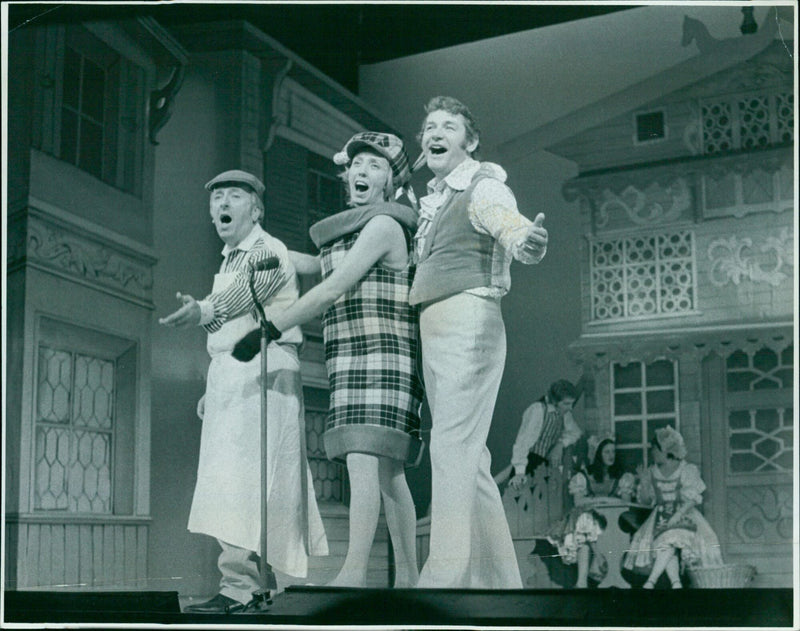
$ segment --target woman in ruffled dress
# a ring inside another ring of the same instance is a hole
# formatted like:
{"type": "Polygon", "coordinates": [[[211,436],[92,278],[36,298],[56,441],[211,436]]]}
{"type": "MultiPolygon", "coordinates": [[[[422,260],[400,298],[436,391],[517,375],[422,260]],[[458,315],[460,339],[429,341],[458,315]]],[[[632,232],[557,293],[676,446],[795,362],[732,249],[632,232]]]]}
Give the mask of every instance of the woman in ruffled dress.
{"type": "Polygon", "coordinates": [[[613,496],[630,501],[634,490],[635,480],[633,474],[623,472],[621,465],[616,459],[615,442],[613,436],[601,439],[593,435],[587,440],[589,465],[571,477],[568,489],[573,498],[574,506],[565,518],[554,525],[547,537],[551,553],[547,555],[546,545],[538,544],[537,549],[549,567],[551,579],[565,587],[585,588],[592,584],[600,584],[607,574],[607,561],[596,548],[596,541],[607,525],[606,518],[590,507],[602,502],[613,496]],[[553,546],[558,553],[557,560],[552,553],[553,546]]]}
{"type": "Polygon", "coordinates": [[[682,570],[693,567],[705,567],[723,565],[718,538],[709,524],[697,508],[702,502],[702,494],[706,487],[700,476],[697,466],[685,461],[686,449],[682,436],[670,426],[656,430],[651,450],[653,463],[641,476],[637,496],[638,502],[653,504],[655,509],[634,535],[623,561],[623,568],[648,577],[643,588],[652,590],[660,577],[665,571],[673,589],[681,587],[680,575],[682,570]]]}
{"type": "Polygon", "coordinates": [[[616,445],[614,437],[608,436],[601,439],[592,434],[587,441],[589,464],[574,475],[569,484],[569,492],[573,497],[575,504],[584,503],[586,498],[602,497],[618,497],[629,501],[633,496],[635,489],[635,477],[632,473],[624,471],[621,462],[616,459],[616,445]]]}
{"type": "Polygon", "coordinates": [[[576,507],[562,520],[555,525],[548,534],[546,540],[538,540],[533,553],[541,557],[547,568],[551,580],[565,588],[587,588],[591,584],[595,586],[602,582],[607,573],[607,562],[604,556],[598,552],[595,544],[607,525],[606,518],[595,510],[584,507],[576,507]]]}

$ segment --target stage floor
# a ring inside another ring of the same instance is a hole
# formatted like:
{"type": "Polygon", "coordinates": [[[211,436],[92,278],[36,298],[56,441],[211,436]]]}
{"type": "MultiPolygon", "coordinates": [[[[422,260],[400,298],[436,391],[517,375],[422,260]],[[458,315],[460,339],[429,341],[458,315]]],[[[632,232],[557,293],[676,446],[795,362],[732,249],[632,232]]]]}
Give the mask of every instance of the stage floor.
{"type": "Polygon", "coordinates": [[[793,628],[794,597],[792,589],[634,590],[530,590],[370,589],[315,587],[290,587],[275,597],[269,611],[256,614],[204,615],[180,613],[177,592],[123,592],[83,593],[20,591],[5,591],[4,623],[76,623],[89,628],[110,623],[147,624],[231,625],[318,626],[336,625],[349,628],[365,625],[416,627],[428,626],[533,627],[670,627],[778,627],[793,628]]]}

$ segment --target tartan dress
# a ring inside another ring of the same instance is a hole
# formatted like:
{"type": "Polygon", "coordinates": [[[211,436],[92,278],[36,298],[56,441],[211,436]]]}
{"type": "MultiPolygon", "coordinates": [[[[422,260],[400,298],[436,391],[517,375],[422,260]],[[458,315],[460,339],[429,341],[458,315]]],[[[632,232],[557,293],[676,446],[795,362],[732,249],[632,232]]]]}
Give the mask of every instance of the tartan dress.
{"type": "MultiPolygon", "coordinates": [[[[420,408],[424,390],[418,371],[418,309],[408,304],[408,294],[413,278],[413,269],[409,267],[399,273],[375,264],[359,283],[344,294],[325,312],[322,319],[327,371],[330,385],[330,404],[324,437],[326,453],[329,459],[342,458],[349,452],[363,452],[415,463],[423,446],[420,437],[420,408]]],[[[359,230],[320,247],[320,258],[323,278],[327,278],[343,259],[358,237],[359,230]]]]}

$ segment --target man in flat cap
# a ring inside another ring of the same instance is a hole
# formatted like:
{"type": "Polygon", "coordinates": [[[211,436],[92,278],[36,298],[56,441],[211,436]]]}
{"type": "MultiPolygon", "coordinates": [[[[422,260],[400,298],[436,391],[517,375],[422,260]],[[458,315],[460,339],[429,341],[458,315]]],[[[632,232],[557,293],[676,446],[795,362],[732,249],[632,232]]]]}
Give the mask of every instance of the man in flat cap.
{"type": "MultiPolygon", "coordinates": [[[[261,228],[264,186],[258,178],[244,171],[234,170],[219,174],[204,186],[210,193],[210,215],[223,244],[223,260],[210,295],[201,301],[178,292],[181,308],[158,322],[175,327],[202,325],[208,333],[207,349],[211,357],[205,394],[198,403],[197,413],[203,421],[198,472],[188,526],[189,531],[216,537],[222,549],[217,562],[222,575],[219,593],[209,601],[187,607],[186,611],[197,613],[233,613],[245,610],[255,591],[261,590],[258,556],[261,545],[261,445],[260,440],[262,375],[260,361],[242,363],[231,356],[234,344],[244,335],[259,327],[258,314],[254,312],[249,278],[268,318],[271,311],[291,304],[299,297],[296,275],[284,244],[261,228]]],[[[267,347],[268,429],[267,479],[268,506],[267,559],[272,568],[291,576],[306,577],[308,555],[326,555],[327,543],[313,488],[310,483],[303,498],[302,472],[311,478],[301,440],[303,429],[302,387],[297,348],[303,337],[299,327],[293,327],[267,347]]]]}

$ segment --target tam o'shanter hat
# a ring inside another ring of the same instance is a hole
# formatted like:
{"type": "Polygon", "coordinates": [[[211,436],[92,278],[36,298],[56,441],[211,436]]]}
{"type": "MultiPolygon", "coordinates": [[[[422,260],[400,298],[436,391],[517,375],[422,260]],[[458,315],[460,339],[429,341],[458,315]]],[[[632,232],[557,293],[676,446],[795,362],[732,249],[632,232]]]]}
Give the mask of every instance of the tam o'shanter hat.
{"type": "Polygon", "coordinates": [[[239,186],[243,184],[250,188],[259,196],[263,195],[265,188],[262,182],[255,176],[247,172],[240,170],[229,170],[221,173],[205,184],[205,189],[210,192],[216,188],[231,186],[239,186]]]}
{"type": "Polygon", "coordinates": [[[393,134],[380,132],[371,132],[360,132],[351,137],[340,152],[336,153],[333,158],[334,163],[338,165],[347,165],[358,151],[366,148],[376,152],[388,160],[393,176],[393,183],[396,190],[403,188],[408,182],[411,176],[408,158],[402,140],[393,134]]]}
{"type": "Polygon", "coordinates": [[[666,455],[670,455],[677,459],[684,459],[687,453],[684,441],[680,433],[670,426],[655,430],[655,436],[661,451],[666,455]]]}

